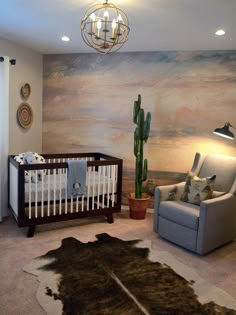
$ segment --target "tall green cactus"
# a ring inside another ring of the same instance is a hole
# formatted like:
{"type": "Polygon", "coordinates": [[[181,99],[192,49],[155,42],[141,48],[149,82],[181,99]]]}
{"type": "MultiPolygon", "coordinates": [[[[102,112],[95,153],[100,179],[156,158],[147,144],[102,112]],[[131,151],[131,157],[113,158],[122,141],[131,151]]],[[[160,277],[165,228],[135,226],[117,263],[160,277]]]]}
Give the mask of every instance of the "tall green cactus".
{"type": "Polygon", "coordinates": [[[133,121],[137,126],[134,132],[134,154],[136,158],[135,181],[135,198],[141,199],[142,195],[142,182],[146,180],[147,178],[148,167],[148,163],[147,159],[143,159],[143,151],[144,143],[146,143],[148,139],[150,131],[151,114],[149,111],[145,117],[144,109],[141,108],[141,94],[138,95],[138,100],[134,102],[133,117],[133,121]]]}

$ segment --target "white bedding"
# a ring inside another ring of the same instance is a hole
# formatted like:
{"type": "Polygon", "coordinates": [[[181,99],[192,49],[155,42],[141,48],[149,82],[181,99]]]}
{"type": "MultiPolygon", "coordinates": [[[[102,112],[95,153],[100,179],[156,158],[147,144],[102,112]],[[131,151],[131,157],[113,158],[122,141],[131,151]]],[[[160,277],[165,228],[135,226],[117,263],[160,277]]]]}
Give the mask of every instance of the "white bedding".
{"type": "MultiPolygon", "coordinates": [[[[39,181],[36,183],[25,183],[25,202],[28,203],[44,201],[52,200],[61,200],[66,199],[71,197],[67,195],[67,174],[52,174],[50,175],[45,175],[43,181],[39,181]]],[[[111,178],[97,172],[91,172],[87,173],[86,180],[86,192],[84,197],[94,197],[100,195],[115,193],[117,188],[115,180],[111,178]]]]}

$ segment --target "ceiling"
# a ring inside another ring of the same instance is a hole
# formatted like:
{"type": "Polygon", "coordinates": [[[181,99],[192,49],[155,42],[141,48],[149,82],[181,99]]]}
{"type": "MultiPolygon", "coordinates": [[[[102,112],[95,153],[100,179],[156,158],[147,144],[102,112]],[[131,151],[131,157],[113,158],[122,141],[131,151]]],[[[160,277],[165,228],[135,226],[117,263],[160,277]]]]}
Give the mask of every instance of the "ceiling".
{"type": "MultiPolygon", "coordinates": [[[[120,51],[149,51],[174,50],[236,50],[236,0],[108,0],[126,12],[130,23],[130,33],[128,41],[120,51]],[[215,30],[222,28],[227,32],[224,36],[215,36],[215,30]]],[[[4,38],[30,48],[42,54],[80,53],[95,52],[82,41],[80,30],[80,22],[89,7],[94,4],[105,2],[100,0],[6,0],[1,2],[0,13],[0,37],[4,38]],[[64,42],[60,39],[63,34],[71,38],[71,42],[64,42]]]]}

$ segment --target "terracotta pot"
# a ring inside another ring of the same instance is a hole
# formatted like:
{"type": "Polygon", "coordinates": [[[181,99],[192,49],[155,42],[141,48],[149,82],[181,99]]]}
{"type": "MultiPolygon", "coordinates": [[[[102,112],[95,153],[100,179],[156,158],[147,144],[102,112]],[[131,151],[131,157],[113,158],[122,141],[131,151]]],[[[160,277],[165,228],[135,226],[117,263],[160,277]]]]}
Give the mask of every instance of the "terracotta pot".
{"type": "Polygon", "coordinates": [[[140,199],[136,199],[135,197],[135,193],[131,193],[129,197],[129,198],[130,218],[138,220],[141,220],[145,219],[146,214],[146,210],[148,206],[148,201],[149,203],[150,196],[145,193],[142,193],[142,198],[140,199]]]}

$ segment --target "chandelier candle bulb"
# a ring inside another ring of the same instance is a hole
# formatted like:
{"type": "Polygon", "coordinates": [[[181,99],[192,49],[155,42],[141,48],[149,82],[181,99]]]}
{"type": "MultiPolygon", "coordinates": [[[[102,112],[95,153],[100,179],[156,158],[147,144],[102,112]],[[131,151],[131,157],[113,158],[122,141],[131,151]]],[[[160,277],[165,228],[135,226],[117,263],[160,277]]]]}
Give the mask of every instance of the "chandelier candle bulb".
{"type": "Polygon", "coordinates": [[[94,28],[96,17],[94,13],[93,12],[90,16],[91,22],[91,34],[95,33],[94,32],[94,28]]]}
{"type": "Polygon", "coordinates": [[[100,31],[102,24],[100,18],[97,22],[97,37],[98,39],[100,35],[100,31]]]}
{"type": "MultiPolygon", "coordinates": [[[[108,27],[107,29],[108,18],[109,20],[109,15],[108,11],[105,11],[104,15],[105,23],[103,32],[105,33],[109,32],[108,27]]],[[[106,34],[103,36],[105,36],[104,40],[105,40],[106,43],[106,34]]]]}
{"type": "Polygon", "coordinates": [[[118,30],[117,35],[120,36],[121,36],[120,26],[123,21],[122,22],[122,18],[120,14],[119,15],[117,19],[118,25],[118,30]]]}
{"type": "Polygon", "coordinates": [[[104,14],[105,21],[107,21],[109,17],[109,15],[108,11],[105,11],[104,14]]]}
{"type": "Polygon", "coordinates": [[[113,19],[112,26],[112,39],[115,39],[116,38],[115,33],[115,31],[117,24],[115,19],[113,19]]]}

